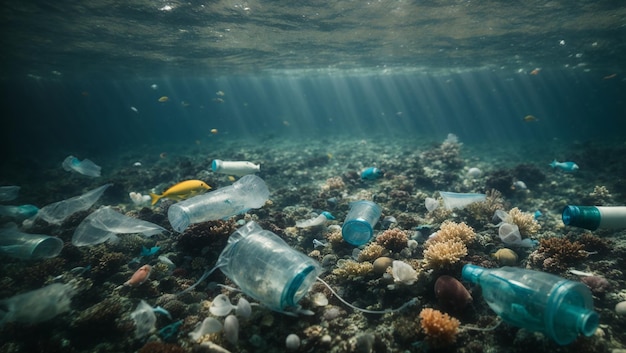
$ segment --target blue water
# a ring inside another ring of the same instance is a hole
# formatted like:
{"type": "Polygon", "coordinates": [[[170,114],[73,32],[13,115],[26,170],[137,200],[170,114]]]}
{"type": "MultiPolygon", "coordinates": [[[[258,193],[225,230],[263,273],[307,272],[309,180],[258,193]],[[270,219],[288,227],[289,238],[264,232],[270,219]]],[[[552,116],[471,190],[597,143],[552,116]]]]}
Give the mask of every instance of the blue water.
{"type": "Polygon", "coordinates": [[[521,142],[536,144],[557,139],[561,142],[623,140],[626,129],[625,109],[626,83],[620,75],[607,79],[599,72],[543,71],[536,75],[479,70],[474,72],[441,74],[408,73],[404,74],[324,75],[297,76],[284,75],[242,76],[211,78],[162,78],[146,80],[38,80],[4,81],[0,108],[4,116],[2,139],[6,158],[52,152],[56,150],[82,152],[90,155],[106,154],[119,148],[212,140],[211,129],[218,129],[218,135],[251,139],[272,137],[290,138],[338,135],[390,138],[399,136],[438,141],[453,132],[465,143],[494,143],[521,142]],[[536,116],[536,121],[524,121],[526,115],[536,116]],[[165,95],[170,99],[162,104],[157,100],[165,95]]]}

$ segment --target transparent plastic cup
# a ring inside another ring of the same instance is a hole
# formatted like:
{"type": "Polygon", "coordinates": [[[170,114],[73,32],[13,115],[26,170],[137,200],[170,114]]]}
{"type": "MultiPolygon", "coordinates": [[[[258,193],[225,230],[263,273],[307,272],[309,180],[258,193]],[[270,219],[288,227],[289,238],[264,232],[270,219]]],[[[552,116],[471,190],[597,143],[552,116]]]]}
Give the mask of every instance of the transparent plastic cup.
{"type": "Polygon", "coordinates": [[[373,236],[373,228],[380,218],[382,210],[380,206],[370,201],[361,200],[350,204],[351,208],[346,217],[342,229],[342,236],[344,240],[350,244],[357,246],[363,245],[371,240],[373,236]]]}
{"type": "Polygon", "coordinates": [[[0,252],[9,256],[20,259],[33,260],[49,258],[55,257],[59,254],[63,247],[63,241],[59,238],[41,234],[34,234],[24,233],[18,230],[16,223],[10,223],[0,228],[0,252]]]}

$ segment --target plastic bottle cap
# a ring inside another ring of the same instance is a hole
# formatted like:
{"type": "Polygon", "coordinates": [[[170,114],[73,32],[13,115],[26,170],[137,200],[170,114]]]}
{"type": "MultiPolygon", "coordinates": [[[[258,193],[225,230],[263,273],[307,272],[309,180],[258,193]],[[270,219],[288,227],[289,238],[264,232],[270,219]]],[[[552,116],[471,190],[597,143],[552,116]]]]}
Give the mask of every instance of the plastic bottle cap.
{"type": "Polygon", "coordinates": [[[212,163],[211,168],[213,172],[215,172],[219,171],[222,167],[222,161],[217,159],[216,159],[212,161],[212,163]]]}
{"type": "Polygon", "coordinates": [[[565,225],[568,225],[582,228],[590,230],[596,230],[600,226],[601,218],[601,214],[598,208],[594,206],[576,206],[568,205],[563,209],[562,216],[562,220],[565,225]]]}

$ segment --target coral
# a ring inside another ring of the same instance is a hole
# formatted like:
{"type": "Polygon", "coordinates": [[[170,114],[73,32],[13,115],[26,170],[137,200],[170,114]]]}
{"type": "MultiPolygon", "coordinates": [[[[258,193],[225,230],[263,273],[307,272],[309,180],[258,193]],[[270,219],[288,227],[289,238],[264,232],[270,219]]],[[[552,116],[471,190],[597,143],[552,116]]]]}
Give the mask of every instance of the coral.
{"type": "Polygon", "coordinates": [[[607,188],[603,186],[596,185],[593,191],[583,198],[583,203],[588,204],[596,205],[597,206],[601,206],[607,204],[612,196],[609,192],[607,188]]]}
{"type": "Polygon", "coordinates": [[[432,308],[423,308],[419,315],[421,328],[426,335],[429,342],[434,346],[441,347],[449,345],[455,342],[460,324],[459,320],[432,308]]]}
{"type": "Polygon", "coordinates": [[[536,234],[540,230],[541,226],[535,219],[533,214],[523,212],[516,207],[511,209],[508,213],[514,223],[518,226],[520,233],[523,237],[528,237],[536,234]]]}
{"type": "Polygon", "coordinates": [[[388,229],[376,237],[376,242],[388,249],[395,252],[399,252],[407,246],[408,236],[406,232],[397,228],[392,229],[388,229]]]}
{"type": "Polygon", "coordinates": [[[345,184],[342,178],[340,177],[331,177],[326,180],[325,184],[323,184],[321,188],[323,192],[329,191],[332,190],[339,190],[345,188],[345,184]]]}
{"type": "Polygon", "coordinates": [[[332,271],[332,273],[340,277],[347,278],[352,278],[364,276],[369,274],[373,272],[373,267],[372,263],[368,262],[358,262],[351,260],[340,261],[340,266],[332,271]]]}
{"type": "Polygon", "coordinates": [[[456,211],[460,214],[467,220],[468,224],[474,227],[478,227],[491,222],[494,214],[497,210],[504,209],[504,200],[501,193],[495,189],[491,189],[486,192],[486,197],[485,201],[472,203],[462,210],[456,211]]]}
{"type": "Polygon", "coordinates": [[[368,261],[373,261],[382,256],[385,250],[385,247],[373,242],[369,244],[359,252],[358,259],[359,262],[368,261]]]}
{"type": "Polygon", "coordinates": [[[183,353],[188,352],[183,348],[174,344],[158,342],[156,341],[146,343],[142,348],[139,349],[138,353],[183,353]]]}
{"type": "Polygon", "coordinates": [[[194,224],[187,228],[183,234],[178,237],[178,244],[185,249],[188,253],[199,254],[204,247],[210,246],[217,249],[221,249],[230,235],[237,229],[237,225],[234,219],[232,218],[226,221],[219,220],[215,221],[211,221],[194,224]]]}
{"type": "Polygon", "coordinates": [[[589,287],[593,293],[597,295],[600,294],[604,294],[611,286],[607,279],[603,277],[597,276],[589,276],[581,278],[581,281],[589,287]]]}
{"type": "Polygon", "coordinates": [[[117,300],[108,298],[84,310],[80,311],[77,318],[72,323],[72,328],[78,331],[82,334],[87,334],[97,331],[100,336],[103,336],[122,333],[117,330],[116,321],[123,309],[121,303],[117,300]]]}
{"type": "Polygon", "coordinates": [[[340,228],[338,229],[324,233],[324,235],[330,244],[338,244],[342,242],[343,240],[342,232],[340,228]]]}
{"type": "Polygon", "coordinates": [[[450,221],[445,221],[440,227],[439,231],[436,233],[435,242],[455,241],[459,241],[465,244],[471,243],[476,237],[475,233],[473,228],[464,223],[457,223],[450,221]]]}
{"type": "Polygon", "coordinates": [[[541,268],[549,272],[557,273],[565,270],[569,267],[574,265],[579,261],[587,257],[587,253],[583,251],[584,247],[580,242],[572,242],[565,238],[558,238],[554,237],[541,239],[539,248],[529,255],[529,263],[533,265],[541,268]]]}
{"type": "Polygon", "coordinates": [[[597,237],[590,233],[584,233],[576,240],[580,243],[583,244],[586,250],[591,251],[595,251],[601,254],[607,253],[611,251],[613,241],[603,238],[597,237]]]}
{"type": "Polygon", "coordinates": [[[426,268],[434,269],[445,268],[457,262],[468,253],[467,247],[461,241],[455,240],[449,240],[445,241],[439,241],[428,244],[423,253],[426,268]]]}
{"type": "MultiPolygon", "coordinates": [[[[100,256],[99,257],[95,256],[94,257],[95,264],[92,264],[92,268],[91,272],[94,279],[98,280],[102,280],[107,278],[119,272],[121,266],[128,262],[128,257],[122,253],[118,252],[106,252],[100,256]]],[[[102,251],[102,248],[99,249],[102,251]]]]}

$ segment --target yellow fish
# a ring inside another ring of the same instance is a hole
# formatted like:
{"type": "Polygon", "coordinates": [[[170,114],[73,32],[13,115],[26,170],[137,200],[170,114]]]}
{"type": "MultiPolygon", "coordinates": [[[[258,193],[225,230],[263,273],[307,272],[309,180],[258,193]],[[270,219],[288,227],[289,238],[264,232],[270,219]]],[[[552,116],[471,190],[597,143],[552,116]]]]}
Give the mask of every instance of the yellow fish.
{"type": "Polygon", "coordinates": [[[150,195],[152,199],[151,204],[154,205],[163,197],[178,201],[183,200],[190,197],[198,195],[207,191],[211,189],[206,183],[200,180],[186,180],[175,185],[167,189],[163,194],[159,195],[152,193],[150,195]]]}
{"type": "Polygon", "coordinates": [[[528,115],[523,118],[523,120],[526,122],[534,122],[540,120],[535,117],[536,116],[530,115],[528,115]]]}
{"type": "Polygon", "coordinates": [[[158,101],[159,102],[163,103],[169,101],[169,97],[165,96],[163,96],[159,98],[158,101]]]}

